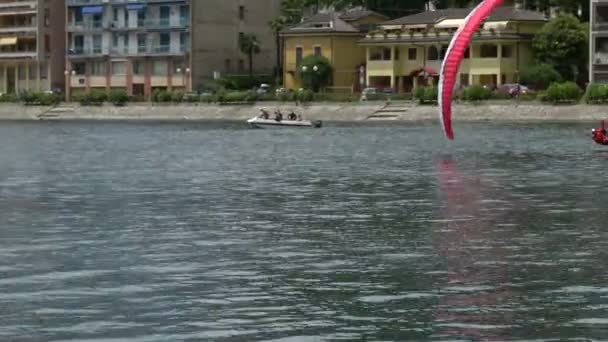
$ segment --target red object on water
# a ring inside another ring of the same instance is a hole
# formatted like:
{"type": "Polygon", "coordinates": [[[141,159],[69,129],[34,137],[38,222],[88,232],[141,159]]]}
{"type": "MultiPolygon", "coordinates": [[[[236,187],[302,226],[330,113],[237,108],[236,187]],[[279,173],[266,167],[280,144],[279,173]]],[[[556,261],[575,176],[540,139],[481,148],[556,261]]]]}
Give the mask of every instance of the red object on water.
{"type": "Polygon", "coordinates": [[[594,129],[592,134],[592,138],[597,144],[604,145],[608,145],[608,133],[605,128],[605,120],[601,120],[601,127],[597,129],[594,129]]]}

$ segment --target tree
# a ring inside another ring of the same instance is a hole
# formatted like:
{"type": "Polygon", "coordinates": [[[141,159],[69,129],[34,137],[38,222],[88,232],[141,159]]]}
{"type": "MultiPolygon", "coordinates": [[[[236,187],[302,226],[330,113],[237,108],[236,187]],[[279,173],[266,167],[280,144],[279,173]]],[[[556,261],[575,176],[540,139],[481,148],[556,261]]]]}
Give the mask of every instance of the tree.
{"type": "Polygon", "coordinates": [[[539,64],[530,67],[524,70],[521,74],[520,78],[520,82],[525,85],[529,86],[534,89],[545,89],[553,83],[562,81],[561,75],[556,71],[554,67],[548,64],[539,64]]]}
{"type": "Polygon", "coordinates": [[[298,70],[298,74],[305,88],[310,89],[317,93],[322,87],[327,85],[331,79],[333,71],[331,64],[327,58],[320,56],[311,55],[304,58],[298,70]]]}
{"type": "Polygon", "coordinates": [[[249,75],[253,77],[253,56],[261,52],[259,40],[255,35],[251,34],[244,34],[240,36],[239,43],[241,52],[248,55],[249,67],[249,75]]]}
{"type": "Polygon", "coordinates": [[[275,74],[275,78],[278,85],[283,71],[282,54],[281,56],[282,47],[280,33],[287,25],[287,18],[281,15],[274,18],[268,23],[270,28],[275,36],[276,59],[275,74]]]}
{"type": "Polygon", "coordinates": [[[582,72],[583,74],[587,63],[588,35],[586,25],[581,24],[579,20],[573,15],[559,15],[544,26],[536,35],[533,41],[533,47],[536,58],[540,63],[545,63],[554,67],[565,80],[570,80],[575,81],[582,72]]]}

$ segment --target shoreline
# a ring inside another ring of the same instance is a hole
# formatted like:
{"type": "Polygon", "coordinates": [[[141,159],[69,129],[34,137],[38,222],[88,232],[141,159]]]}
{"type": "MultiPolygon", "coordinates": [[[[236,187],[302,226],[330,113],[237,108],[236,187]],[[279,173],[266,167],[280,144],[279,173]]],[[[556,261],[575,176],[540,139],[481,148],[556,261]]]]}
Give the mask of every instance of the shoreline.
{"type": "MultiPolygon", "coordinates": [[[[383,122],[388,121],[415,122],[434,121],[438,120],[438,110],[436,106],[419,105],[411,102],[393,102],[386,108],[384,102],[350,103],[314,103],[297,106],[293,103],[269,102],[262,102],[254,104],[236,105],[131,103],[120,108],[109,104],[102,106],[82,106],[72,103],[62,104],[53,107],[29,106],[18,104],[0,104],[0,120],[6,121],[73,120],[104,121],[205,121],[213,120],[244,121],[258,114],[261,107],[271,112],[279,108],[283,113],[293,110],[303,115],[304,119],[340,122],[383,122]]],[[[550,105],[537,102],[490,101],[479,104],[453,104],[453,122],[477,122],[492,121],[515,122],[574,122],[597,121],[608,118],[608,110],[606,106],[581,104],[573,105],[550,105]]]]}

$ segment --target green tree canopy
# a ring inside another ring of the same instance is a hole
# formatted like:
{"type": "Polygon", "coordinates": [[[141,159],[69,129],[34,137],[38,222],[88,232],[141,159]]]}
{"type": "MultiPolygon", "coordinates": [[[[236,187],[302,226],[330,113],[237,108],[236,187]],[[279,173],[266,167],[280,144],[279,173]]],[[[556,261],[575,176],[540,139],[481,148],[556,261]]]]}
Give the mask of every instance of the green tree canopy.
{"type": "Polygon", "coordinates": [[[583,73],[586,67],[587,61],[588,39],[588,30],[585,25],[580,23],[578,19],[572,15],[560,15],[548,23],[538,32],[533,41],[533,46],[536,58],[541,63],[545,63],[554,67],[565,80],[577,80],[579,74],[583,73]]]}
{"type": "Polygon", "coordinates": [[[304,58],[298,70],[298,75],[306,89],[311,89],[316,92],[317,92],[323,87],[328,85],[331,79],[333,70],[330,61],[323,56],[310,55],[304,58]]]}

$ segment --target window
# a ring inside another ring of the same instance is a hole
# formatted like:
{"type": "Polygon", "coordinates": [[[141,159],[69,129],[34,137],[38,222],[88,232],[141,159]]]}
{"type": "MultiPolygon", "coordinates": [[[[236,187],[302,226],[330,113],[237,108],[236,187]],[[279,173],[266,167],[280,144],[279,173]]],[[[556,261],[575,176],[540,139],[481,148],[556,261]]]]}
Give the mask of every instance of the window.
{"type": "Polygon", "coordinates": [[[513,46],[511,45],[503,45],[502,48],[502,57],[505,58],[512,58],[514,54],[513,51],[513,46]]]}
{"type": "Polygon", "coordinates": [[[303,48],[301,47],[296,47],[296,57],[295,55],[296,62],[296,66],[300,66],[303,59],[303,48]]]}
{"type": "Polygon", "coordinates": [[[240,7],[239,5],[239,18],[240,20],[244,20],[245,18],[245,8],[242,4],[240,7]]]}
{"type": "Polygon", "coordinates": [[[48,27],[50,23],[50,11],[47,7],[44,12],[44,23],[45,27],[48,27]]]}
{"type": "Polygon", "coordinates": [[[464,57],[465,59],[469,59],[470,57],[470,48],[467,48],[464,53],[464,57]]]}
{"type": "Polygon", "coordinates": [[[137,39],[138,51],[139,52],[141,53],[146,52],[147,38],[147,34],[143,34],[141,33],[137,35],[137,39]]]}
{"type": "Polygon", "coordinates": [[[383,48],[371,48],[370,51],[370,60],[373,61],[386,61],[391,59],[391,49],[386,47],[381,47],[383,48]]]}
{"type": "Polygon", "coordinates": [[[136,75],[143,75],[145,71],[144,62],[140,61],[134,61],[133,64],[133,74],[136,75]]]}
{"type": "Polygon", "coordinates": [[[118,45],[119,37],[117,33],[114,33],[112,38],[113,40],[113,47],[118,47],[118,45]]]}
{"type": "Polygon", "coordinates": [[[440,58],[442,60],[444,59],[447,53],[448,47],[447,45],[443,45],[441,49],[441,53],[440,58]]]}
{"type": "Polygon", "coordinates": [[[85,75],[85,63],[81,62],[77,62],[79,63],[73,63],[72,65],[72,69],[75,73],[77,75],[85,75]]]}
{"type": "Polygon", "coordinates": [[[164,52],[165,48],[167,52],[169,50],[171,38],[169,33],[162,33],[159,35],[160,39],[160,44],[161,48],[164,52]]]}
{"type": "Polygon", "coordinates": [[[190,7],[187,5],[182,5],[184,6],[180,6],[180,15],[181,25],[185,25],[189,23],[190,21],[190,7]]]}
{"type": "Polygon", "coordinates": [[[322,47],[320,46],[315,46],[314,49],[314,55],[317,56],[322,56],[322,47]]]}
{"type": "Polygon", "coordinates": [[[114,8],[113,11],[113,20],[114,22],[118,22],[119,18],[119,10],[118,8],[114,8]]]}
{"type": "Polygon", "coordinates": [[[231,70],[231,60],[229,59],[225,59],[224,64],[224,68],[226,72],[227,70],[227,72],[231,70]]]}
{"type": "Polygon", "coordinates": [[[189,44],[190,38],[190,37],[189,33],[185,32],[181,32],[183,33],[180,33],[180,47],[183,53],[189,50],[190,42],[189,44]]]}
{"type": "Polygon", "coordinates": [[[408,60],[413,61],[417,60],[417,48],[409,48],[408,51],[408,60]]]}
{"type": "Polygon", "coordinates": [[[92,62],[91,65],[92,70],[91,71],[92,75],[99,76],[106,76],[107,66],[106,62],[92,62]]]}
{"type": "Polygon", "coordinates": [[[94,35],[93,36],[93,53],[101,53],[102,49],[102,36],[98,34],[94,35]]]}
{"type": "Polygon", "coordinates": [[[154,76],[155,75],[160,76],[164,76],[168,74],[168,65],[167,61],[154,61],[152,71],[154,76]]]}
{"type": "Polygon", "coordinates": [[[239,72],[243,72],[245,70],[244,61],[245,60],[241,59],[239,61],[238,68],[239,72]]]}
{"type": "Polygon", "coordinates": [[[435,61],[435,60],[439,60],[439,53],[438,49],[434,46],[432,46],[429,48],[428,55],[428,60],[435,61]]]}
{"type": "Polygon", "coordinates": [[[74,22],[78,24],[82,23],[83,21],[83,17],[82,12],[78,9],[73,11],[74,15],[74,22]]]}
{"type": "Polygon", "coordinates": [[[498,49],[497,45],[486,44],[482,44],[484,45],[481,45],[480,57],[483,58],[497,58],[498,56],[498,49]]]}
{"type": "Polygon", "coordinates": [[[112,62],[112,75],[126,75],[126,62],[112,62]]]}
{"type": "Polygon", "coordinates": [[[396,47],[395,49],[395,53],[394,60],[398,61],[400,58],[400,48],[396,47]]]}

